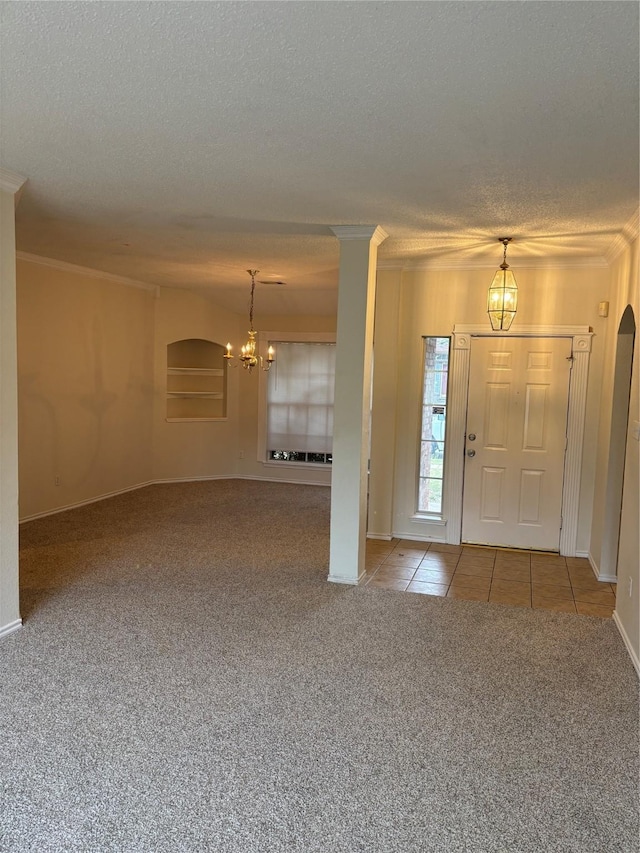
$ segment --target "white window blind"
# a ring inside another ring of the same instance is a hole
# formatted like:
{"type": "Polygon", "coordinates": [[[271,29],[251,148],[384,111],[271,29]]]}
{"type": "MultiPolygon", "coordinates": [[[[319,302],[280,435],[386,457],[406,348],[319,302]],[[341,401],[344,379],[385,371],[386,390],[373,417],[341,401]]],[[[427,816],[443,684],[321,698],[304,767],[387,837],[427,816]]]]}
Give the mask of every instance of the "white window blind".
{"type": "Polygon", "coordinates": [[[297,451],[307,453],[331,453],[332,448],[335,369],[335,343],[322,343],[273,341],[276,348],[276,361],[267,376],[267,451],[297,451]]]}

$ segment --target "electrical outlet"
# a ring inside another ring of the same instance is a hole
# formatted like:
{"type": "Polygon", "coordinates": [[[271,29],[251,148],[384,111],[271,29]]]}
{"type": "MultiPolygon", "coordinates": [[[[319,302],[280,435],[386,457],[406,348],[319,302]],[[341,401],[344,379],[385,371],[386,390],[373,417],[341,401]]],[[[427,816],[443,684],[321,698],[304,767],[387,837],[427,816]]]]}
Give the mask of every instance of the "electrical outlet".
{"type": "Polygon", "coordinates": [[[238,454],[238,458],[241,460],[244,459],[244,451],[242,450],[240,450],[238,454]]]}
{"type": "Polygon", "coordinates": [[[633,578],[632,576],[628,576],[628,594],[630,598],[632,596],[633,582],[633,578]]]}
{"type": "Polygon", "coordinates": [[[56,486],[60,486],[60,477],[58,476],[56,476],[54,481],[55,485],[56,486]]]}

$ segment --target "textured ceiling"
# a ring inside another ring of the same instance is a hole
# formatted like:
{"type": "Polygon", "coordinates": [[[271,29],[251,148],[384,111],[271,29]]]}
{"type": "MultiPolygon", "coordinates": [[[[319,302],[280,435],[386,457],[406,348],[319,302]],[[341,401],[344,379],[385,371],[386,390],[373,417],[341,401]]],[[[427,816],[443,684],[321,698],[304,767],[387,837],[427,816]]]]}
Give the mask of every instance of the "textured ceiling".
{"type": "Polygon", "coordinates": [[[2,166],[29,178],[18,211],[18,246],[21,250],[156,284],[191,287],[240,312],[246,304],[249,266],[260,269],[260,279],[285,279],[287,287],[263,288],[261,311],[322,313],[334,310],[339,246],[328,225],[379,224],[391,235],[379,249],[380,262],[489,263],[499,260],[498,235],[514,236],[509,260],[602,258],[638,206],[639,3],[633,2],[275,2],[2,2],[1,69],[2,166]]]}

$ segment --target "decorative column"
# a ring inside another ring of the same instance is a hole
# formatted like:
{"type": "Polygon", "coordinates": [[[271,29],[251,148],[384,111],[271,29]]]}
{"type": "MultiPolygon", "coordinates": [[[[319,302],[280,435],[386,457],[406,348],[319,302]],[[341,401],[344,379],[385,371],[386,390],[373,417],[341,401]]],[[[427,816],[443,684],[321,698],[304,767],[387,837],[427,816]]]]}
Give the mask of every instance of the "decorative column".
{"type": "Polygon", "coordinates": [[[330,540],[330,562],[329,581],[356,585],[365,571],[367,496],[371,395],[371,380],[377,248],[388,235],[380,227],[372,226],[336,226],[331,229],[340,241],[340,254],[335,388],[330,540]]]}
{"type": "Polygon", "coordinates": [[[21,626],[19,607],[18,543],[18,454],[17,431],[17,368],[16,323],[15,207],[18,194],[26,179],[0,168],[0,421],[1,425],[0,434],[0,637],[13,632],[21,626]]]}

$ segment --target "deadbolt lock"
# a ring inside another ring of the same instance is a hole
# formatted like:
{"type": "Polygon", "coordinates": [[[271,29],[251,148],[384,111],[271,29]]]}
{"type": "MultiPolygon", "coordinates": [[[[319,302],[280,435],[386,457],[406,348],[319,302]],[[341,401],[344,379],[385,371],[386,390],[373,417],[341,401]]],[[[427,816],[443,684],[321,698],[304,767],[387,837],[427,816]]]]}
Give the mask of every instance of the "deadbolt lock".
{"type": "Polygon", "coordinates": [[[476,438],[476,434],[472,433],[471,432],[468,436],[468,440],[471,441],[475,441],[476,438]]]}

